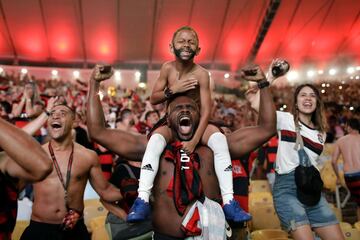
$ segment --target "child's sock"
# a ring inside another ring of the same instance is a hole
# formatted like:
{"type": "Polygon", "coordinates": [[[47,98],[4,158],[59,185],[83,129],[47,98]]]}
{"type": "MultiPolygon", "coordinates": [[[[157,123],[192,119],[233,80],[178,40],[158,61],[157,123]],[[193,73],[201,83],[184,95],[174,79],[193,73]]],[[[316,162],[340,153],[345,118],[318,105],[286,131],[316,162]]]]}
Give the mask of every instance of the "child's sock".
{"type": "Polygon", "coordinates": [[[231,159],[226,138],[225,135],[219,132],[214,132],[210,137],[208,141],[208,145],[214,153],[214,164],[215,170],[218,180],[224,205],[230,202],[233,198],[233,183],[232,170],[231,159]]]}
{"type": "Polygon", "coordinates": [[[142,160],[138,192],[138,197],[142,199],[147,202],[149,202],[149,198],[153,184],[155,178],[158,170],[159,165],[160,157],[167,144],[165,138],[161,134],[155,133],[150,138],[147,144],[146,150],[142,160]]]}

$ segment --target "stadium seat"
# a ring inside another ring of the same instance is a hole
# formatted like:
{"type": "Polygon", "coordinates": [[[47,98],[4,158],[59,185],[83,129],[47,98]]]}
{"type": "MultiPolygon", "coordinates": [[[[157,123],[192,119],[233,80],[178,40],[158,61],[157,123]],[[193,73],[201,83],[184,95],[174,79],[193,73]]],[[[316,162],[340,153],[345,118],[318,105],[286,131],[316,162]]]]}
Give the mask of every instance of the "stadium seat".
{"type": "Polygon", "coordinates": [[[334,213],[336,217],[339,222],[342,222],[342,214],[341,209],[337,208],[332,204],[328,204],[330,205],[330,207],[334,213]]]}
{"type": "Polygon", "coordinates": [[[106,216],[102,215],[102,216],[95,217],[89,220],[89,224],[91,231],[92,232],[98,228],[106,226],[105,225],[106,216]]]}
{"type": "Polygon", "coordinates": [[[22,234],[28,225],[29,225],[30,221],[27,221],[20,220],[16,221],[16,224],[14,230],[12,234],[12,240],[19,240],[22,234]]]}
{"type": "Polygon", "coordinates": [[[331,157],[332,154],[334,150],[334,144],[328,143],[327,142],[324,146],[322,154],[323,155],[327,157],[331,157]]]}
{"type": "Polygon", "coordinates": [[[343,229],[343,233],[346,240],[359,240],[360,238],[360,233],[357,229],[353,228],[344,230],[343,229]]]}
{"type": "Polygon", "coordinates": [[[105,228],[105,226],[100,226],[102,227],[98,227],[92,232],[91,239],[94,240],[110,240],[110,239],[107,232],[105,228]]]}
{"type": "Polygon", "coordinates": [[[279,229],[264,229],[262,230],[257,230],[253,232],[251,232],[250,237],[250,239],[255,240],[271,240],[278,239],[276,240],[284,239],[288,239],[288,234],[285,232],[279,229]]]}
{"type": "Polygon", "coordinates": [[[253,193],[249,193],[249,205],[255,205],[269,203],[273,204],[273,198],[271,193],[269,192],[251,192],[253,193]]]}
{"type": "Polygon", "coordinates": [[[324,183],[324,188],[325,188],[333,192],[335,192],[336,188],[337,177],[336,176],[332,166],[331,161],[326,161],[323,168],[321,170],[321,177],[324,183]]]}
{"type": "Polygon", "coordinates": [[[91,219],[101,216],[106,216],[108,212],[101,203],[98,199],[90,199],[84,201],[84,215],[85,225],[86,225],[89,232],[91,232],[91,230],[90,223],[91,219]]]}
{"type": "Polygon", "coordinates": [[[359,221],[355,223],[354,224],[354,228],[358,230],[359,232],[360,230],[360,221],[359,221]]]}
{"type": "Polygon", "coordinates": [[[250,183],[250,192],[254,193],[255,192],[271,192],[270,186],[267,180],[252,180],[250,183]]]}
{"type": "Polygon", "coordinates": [[[273,204],[269,204],[265,204],[259,205],[261,204],[250,206],[250,211],[249,211],[252,216],[252,219],[249,225],[251,230],[270,229],[280,229],[280,222],[274,208],[273,204]]]}
{"type": "Polygon", "coordinates": [[[345,232],[345,230],[349,230],[353,228],[352,227],[350,223],[344,222],[340,222],[339,225],[340,223],[340,227],[343,232],[345,232]]]}
{"type": "Polygon", "coordinates": [[[85,208],[89,206],[99,206],[99,203],[102,207],[102,205],[99,199],[88,199],[84,200],[84,206],[85,208]]]}

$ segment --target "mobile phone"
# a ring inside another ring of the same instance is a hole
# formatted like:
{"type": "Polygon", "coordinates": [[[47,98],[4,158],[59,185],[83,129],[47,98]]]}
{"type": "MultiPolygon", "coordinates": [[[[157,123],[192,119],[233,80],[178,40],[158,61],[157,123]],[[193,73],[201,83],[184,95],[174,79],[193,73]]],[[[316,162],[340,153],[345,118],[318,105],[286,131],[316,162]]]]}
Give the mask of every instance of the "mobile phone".
{"type": "Polygon", "coordinates": [[[110,65],[105,65],[101,68],[103,69],[100,69],[100,73],[103,74],[107,74],[111,72],[112,66],[110,65]]]}

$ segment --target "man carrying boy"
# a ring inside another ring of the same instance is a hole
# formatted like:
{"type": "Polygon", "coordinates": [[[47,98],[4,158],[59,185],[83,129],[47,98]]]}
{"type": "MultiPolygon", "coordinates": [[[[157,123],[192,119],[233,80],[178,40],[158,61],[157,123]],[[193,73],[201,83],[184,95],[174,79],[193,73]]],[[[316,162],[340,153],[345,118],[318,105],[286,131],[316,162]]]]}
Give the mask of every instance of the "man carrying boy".
{"type": "MultiPolygon", "coordinates": [[[[212,102],[211,100],[209,72],[194,62],[194,58],[200,52],[198,35],[191,27],[182,27],[174,33],[170,48],[171,52],[175,55],[175,61],[166,62],[162,66],[159,77],[154,86],[150,101],[153,104],[158,104],[172,99],[173,97],[181,95],[191,97],[196,103],[200,111],[200,120],[195,133],[192,138],[186,138],[191,132],[191,119],[186,117],[180,118],[180,130],[177,134],[179,139],[189,139],[187,140],[182,140],[182,148],[187,155],[191,154],[199,143],[206,145],[213,151],[215,171],[219,182],[225,216],[227,220],[238,222],[249,221],[252,217],[240,208],[239,204],[234,199],[233,192],[232,169],[231,160],[226,137],[221,133],[217,127],[208,124],[210,116],[212,102]]],[[[149,217],[150,211],[149,198],[155,177],[159,167],[159,159],[167,144],[174,141],[174,137],[165,116],[156,126],[153,131],[150,138],[143,158],[139,183],[138,196],[133,205],[127,218],[128,222],[136,222],[141,221],[149,217]]]]}

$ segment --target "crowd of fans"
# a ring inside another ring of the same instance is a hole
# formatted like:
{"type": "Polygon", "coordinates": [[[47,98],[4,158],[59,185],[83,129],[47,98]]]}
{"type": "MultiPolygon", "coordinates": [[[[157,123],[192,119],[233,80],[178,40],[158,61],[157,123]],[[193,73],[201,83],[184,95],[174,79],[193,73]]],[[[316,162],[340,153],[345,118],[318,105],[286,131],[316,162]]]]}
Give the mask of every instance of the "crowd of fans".
{"type": "MultiPolygon", "coordinates": [[[[0,76],[0,116],[12,122],[20,127],[41,113],[48,99],[53,96],[62,96],[72,108],[76,110],[77,119],[76,123],[77,133],[81,131],[80,128],[86,130],[86,105],[87,83],[79,80],[69,81],[34,79],[34,77],[15,75],[0,76]]],[[[147,134],[154,123],[166,113],[164,103],[153,106],[148,102],[148,92],[145,88],[125,89],[119,86],[101,90],[102,102],[106,119],[110,127],[147,134]]],[[[344,135],[343,124],[351,117],[359,117],[360,109],[357,98],[360,94],[360,82],[354,80],[326,83],[318,83],[318,89],[322,90],[328,122],[328,133],[327,142],[332,142],[344,135]]],[[[256,125],[256,113],[245,99],[215,92],[212,116],[212,120],[233,130],[246,126],[256,125]]],[[[291,106],[292,86],[284,86],[278,87],[274,85],[273,90],[274,99],[278,110],[289,111],[288,106],[291,106]]],[[[38,135],[40,142],[46,135],[45,128],[38,135]]],[[[79,139],[88,147],[86,141],[79,139]]]]}
{"type": "MultiPolygon", "coordinates": [[[[60,95],[76,113],[75,123],[73,127],[74,140],[82,145],[97,152],[105,178],[121,189],[130,184],[136,184],[140,173],[140,163],[129,161],[113,154],[103,147],[91,141],[87,134],[86,111],[86,103],[88,87],[86,81],[77,80],[71,81],[36,79],[30,76],[10,75],[1,75],[0,80],[0,116],[19,127],[23,126],[43,112],[49,98],[60,95]],[[126,173],[129,168],[135,172],[136,182],[129,181],[129,177],[126,173]]],[[[102,88],[99,93],[101,98],[106,121],[109,127],[144,134],[148,134],[151,129],[165,113],[165,104],[159,104],[155,106],[150,104],[148,96],[150,91],[143,88],[127,89],[118,86],[114,87],[102,88]]],[[[354,117],[359,119],[360,109],[357,98],[360,94],[360,82],[351,80],[346,82],[317,83],[317,87],[321,92],[325,104],[326,116],[328,120],[327,142],[333,142],[345,134],[344,125],[347,119],[354,117]]],[[[243,97],[237,97],[233,95],[216,92],[213,95],[214,101],[211,120],[221,126],[225,132],[230,132],[243,127],[256,125],[257,119],[257,112],[251,108],[251,104],[243,97]]],[[[277,143],[275,136],[266,146],[266,144],[257,151],[243,158],[241,163],[233,160],[233,166],[246,169],[246,174],[237,180],[234,175],[234,184],[245,186],[249,184],[249,177],[254,159],[258,158],[260,165],[264,165],[264,158],[270,160],[266,164],[266,171],[269,175],[274,174],[273,165],[275,158],[269,155],[276,153],[277,143]],[[272,146],[272,141],[276,141],[276,145],[272,146]],[[274,151],[268,150],[274,147],[274,151]]],[[[277,110],[290,111],[287,107],[291,105],[294,86],[280,86],[273,85],[272,90],[277,110]]],[[[237,193],[236,197],[244,206],[248,206],[248,190],[237,193]]],[[[46,125],[35,136],[40,143],[45,143],[47,135],[46,125]]],[[[135,192],[121,192],[125,196],[133,196],[127,198],[133,201],[135,192]]],[[[240,92],[237,96],[245,96],[245,92],[240,92]]],[[[247,87],[242,87],[240,91],[245,91],[247,87]]],[[[132,206],[131,201],[125,204],[132,206]]]]}

